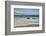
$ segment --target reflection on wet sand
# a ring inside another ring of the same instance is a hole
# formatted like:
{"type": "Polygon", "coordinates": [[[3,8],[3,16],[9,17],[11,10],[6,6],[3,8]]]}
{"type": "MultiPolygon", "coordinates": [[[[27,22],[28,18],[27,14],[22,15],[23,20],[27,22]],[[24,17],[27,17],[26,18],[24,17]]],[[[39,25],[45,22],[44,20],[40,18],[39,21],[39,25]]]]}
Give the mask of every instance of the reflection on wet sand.
{"type": "Polygon", "coordinates": [[[39,18],[37,17],[14,17],[14,23],[15,23],[14,27],[38,27],[39,25],[39,18]]]}

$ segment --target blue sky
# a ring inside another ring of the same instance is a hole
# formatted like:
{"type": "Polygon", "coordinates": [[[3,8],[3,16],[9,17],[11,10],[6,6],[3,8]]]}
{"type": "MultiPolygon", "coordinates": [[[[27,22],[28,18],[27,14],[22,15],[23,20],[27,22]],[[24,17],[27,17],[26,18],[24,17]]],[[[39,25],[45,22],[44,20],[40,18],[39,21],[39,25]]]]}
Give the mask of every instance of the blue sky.
{"type": "Polygon", "coordinates": [[[14,12],[18,13],[19,14],[30,15],[39,15],[39,9],[35,9],[23,8],[14,8],[14,12]]]}

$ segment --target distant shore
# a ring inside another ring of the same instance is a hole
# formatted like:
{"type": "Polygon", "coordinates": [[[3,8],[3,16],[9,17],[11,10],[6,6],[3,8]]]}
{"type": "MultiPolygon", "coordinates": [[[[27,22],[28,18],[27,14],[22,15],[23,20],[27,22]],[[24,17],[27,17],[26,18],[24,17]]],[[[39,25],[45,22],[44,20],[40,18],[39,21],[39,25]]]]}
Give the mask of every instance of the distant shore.
{"type": "Polygon", "coordinates": [[[28,17],[39,17],[39,15],[14,15],[14,17],[25,17],[23,16],[28,17]]]}

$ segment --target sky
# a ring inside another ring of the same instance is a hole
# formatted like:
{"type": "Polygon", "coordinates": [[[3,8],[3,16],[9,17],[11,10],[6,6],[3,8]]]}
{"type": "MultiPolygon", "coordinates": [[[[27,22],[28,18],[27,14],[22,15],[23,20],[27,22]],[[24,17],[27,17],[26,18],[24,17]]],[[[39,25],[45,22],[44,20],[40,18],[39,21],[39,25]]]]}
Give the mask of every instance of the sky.
{"type": "Polygon", "coordinates": [[[39,9],[35,9],[23,8],[14,8],[14,12],[17,14],[21,14],[28,15],[39,15],[39,9]]]}

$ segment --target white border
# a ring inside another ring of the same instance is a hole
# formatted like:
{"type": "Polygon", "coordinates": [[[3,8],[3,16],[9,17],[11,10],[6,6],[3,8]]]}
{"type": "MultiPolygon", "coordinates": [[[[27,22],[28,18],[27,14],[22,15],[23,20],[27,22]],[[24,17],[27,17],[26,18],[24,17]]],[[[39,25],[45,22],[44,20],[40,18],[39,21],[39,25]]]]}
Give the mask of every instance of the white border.
{"type": "Polygon", "coordinates": [[[32,31],[37,30],[42,30],[42,6],[28,6],[16,5],[11,5],[11,32],[18,31],[28,31],[26,30],[30,31],[28,30],[32,31]],[[27,27],[21,28],[23,27],[19,28],[14,28],[14,8],[30,8],[35,9],[39,9],[39,16],[40,14],[39,21],[39,25],[41,26],[37,27],[27,27]]]}

